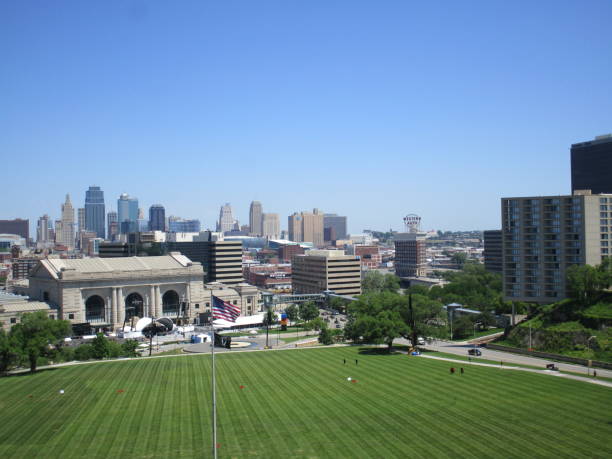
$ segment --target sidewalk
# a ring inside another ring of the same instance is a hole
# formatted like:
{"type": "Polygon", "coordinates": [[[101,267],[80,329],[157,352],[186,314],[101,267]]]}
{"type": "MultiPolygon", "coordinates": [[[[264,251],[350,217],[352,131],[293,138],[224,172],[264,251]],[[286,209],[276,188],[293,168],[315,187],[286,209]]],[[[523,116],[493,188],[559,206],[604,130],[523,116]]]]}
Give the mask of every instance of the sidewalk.
{"type": "Polygon", "coordinates": [[[494,364],[482,363],[471,361],[464,361],[443,357],[431,356],[422,354],[418,357],[422,357],[430,359],[447,361],[463,365],[468,365],[489,367],[504,370],[515,370],[541,374],[560,377],[589,383],[612,388],[612,382],[603,381],[592,378],[587,378],[575,375],[548,370],[540,370],[506,365],[502,366],[494,364]]]}

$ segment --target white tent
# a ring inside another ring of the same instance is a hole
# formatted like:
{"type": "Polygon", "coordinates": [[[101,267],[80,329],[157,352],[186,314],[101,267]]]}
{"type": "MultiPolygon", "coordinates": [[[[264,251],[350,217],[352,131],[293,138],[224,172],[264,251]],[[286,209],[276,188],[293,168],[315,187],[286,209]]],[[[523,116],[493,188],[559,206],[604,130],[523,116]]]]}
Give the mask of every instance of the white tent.
{"type": "Polygon", "coordinates": [[[257,314],[250,316],[239,316],[235,322],[230,322],[223,319],[214,319],[213,324],[214,328],[219,328],[217,329],[227,328],[253,326],[262,325],[263,321],[264,314],[257,314]]]}

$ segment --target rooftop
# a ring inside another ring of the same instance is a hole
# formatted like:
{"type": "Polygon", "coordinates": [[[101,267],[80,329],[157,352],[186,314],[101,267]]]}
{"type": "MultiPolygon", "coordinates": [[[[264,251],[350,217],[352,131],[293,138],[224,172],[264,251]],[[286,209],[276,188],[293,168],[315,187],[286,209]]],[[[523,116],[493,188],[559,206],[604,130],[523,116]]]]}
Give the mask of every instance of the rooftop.
{"type": "Polygon", "coordinates": [[[61,272],[70,271],[81,273],[101,273],[124,272],[132,272],[152,270],[158,270],[173,269],[191,266],[193,264],[191,260],[178,252],[170,252],[169,255],[161,256],[139,257],[97,258],[68,259],[48,258],[41,261],[48,270],[58,276],[61,272]]]}

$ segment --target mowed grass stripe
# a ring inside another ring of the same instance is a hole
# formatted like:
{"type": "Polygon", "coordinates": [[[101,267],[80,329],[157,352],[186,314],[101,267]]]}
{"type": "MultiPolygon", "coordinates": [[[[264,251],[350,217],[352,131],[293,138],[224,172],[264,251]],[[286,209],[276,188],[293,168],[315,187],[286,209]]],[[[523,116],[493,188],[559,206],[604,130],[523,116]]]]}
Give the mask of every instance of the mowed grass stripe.
{"type": "MultiPolygon", "coordinates": [[[[448,369],[461,364],[395,355],[360,353],[358,347],[270,352],[225,354],[217,356],[220,457],[601,457],[611,457],[612,393],[608,388],[543,375],[465,365],[466,375],[450,374],[448,369]],[[347,375],[358,379],[357,384],[346,381],[347,375]]],[[[0,379],[0,457],[210,457],[210,359],[207,355],[83,365],[0,379]],[[62,387],[67,391],[62,397],[56,392],[62,387]]]]}
{"type": "MultiPolygon", "coordinates": [[[[248,374],[255,375],[257,380],[265,380],[265,376],[261,372],[260,366],[253,363],[260,360],[261,356],[256,356],[255,359],[241,359],[240,366],[244,371],[239,380],[236,375],[237,370],[236,359],[223,359],[222,364],[224,369],[220,395],[224,403],[234,401],[240,398],[245,406],[254,413],[256,422],[255,427],[265,424],[266,428],[263,432],[253,428],[249,443],[258,443],[255,448],[249,449],[249,453],[263,455],[267,453],[276,457],[283,454],[285,448],[284,444],[285,429],[274,416],[269,407],[268,397],[274,397],[274,388],[263,384],[252,383],[244,384],[244,380],[248,374]],[[245,385],[245,389],[239,389],[240,384],[245,385]]],[[[225,436],[226,443],[240,441],[240,434],[234,439],[225,436]]],[[[231,421],[226,417],[225,421],[231,421]]]]}
{"type": "MultiPolygon", "coordinates": [[[[230,377],[220,377],[232,371],[235,364],[232,358],[218,359],[217,364],[217,384],[217,417],[220,429],[217,438],[222,454],[234,457],[242,451],[249,456],[256,456],[262,454],[270,440],[263,438],[267,433],[266,429],[259,428],[267,425],[254,405],[253,401],[254,397],[252,393],[255,384],[251,378],[255,379],[259,377],[256,372],[252,374],[242,383],[249,388],[250,396],[235,393],[236,388],[230,377]]],[[[275,449],[275,445],[271,445],[271,450],[275,449]]]]}
{"type": "MultiPolygon", "coordinates": [[[[287,365],[285,369],[288,379],[294,383],[294,389],[290,393],[293,398],[301,402],[298,407],[308,412],[308,426],[303,426],[309,435],[318,434],[322,437],[314,447],[314,453],[318,456],[323,451],[328,455],[334,455],[338,457],[345,457],[350,453],[359,452],[359,457],[364,457],[370,447],[370,442],[361,435],[357,435],[351,421],[355,417],[352,413],[352,407],[342,404],[336,410],[332,407],[341,400],[341,391],[340,386],[335,386],[335,390],[329,388],[329,384],[331,377],[336,381],[323,366],[323,362],[319,360],[320,356],[312,352],[293,353],[293,365],[287,365]],[[335,429],[329,429],[329,425],[334,421],[335,429]],[[324,374],[324,378],[316,378],[324,374]]],[[[342,375],[337,375],[338,380],[347,378],[342,375]]]]}
{"type": "MultiPolygon", "coordinates": [[[[454,451],[447,449],[444,453],[448,455],[458,454],[464,457],[472,457],[476,456],[483,457],[484,452],[487,452],[486,447],[479,451],[478,447],[465,450],[461,450],[461,434],[462,426],[457,424],[455,418],[450,418],[442,433],[438,431],[438,435],[443,434],[445,438],[452,440],[451,444],[456,445],[454,451]]],[[[392,356],[391,358],[399,359],[400,365],[405,369],[402,375],[405,382],[404,386],[421,387],[420,381],[425,377],[414,364],[414,360],[408,360],[402,356],[392,356]]],[[[435,400],[436,394],[431,387],[423,390],[419,393],[412,392],[407,399],[414,408],[411,412],[418,418],[421,410],[425,410],[431,404],[431,400],[435,400]]],[[[390,407],[396,404],[394,394],[398,393],[402,393],[402,387],[397,387],[398,382],[402,379],[398,378],[397,383],[389,385],[383,393],[383,397],[390,407]]],[[[438,414],[445,417],[453,407],[452,405],[449,406],[437,406],[438,414]]],[[[435,443],[439,442],[440,437],[436,438],[430,438],[435,443]]],[[[419,426],[422,422],[416,422],[419,426]]],[[[408,418],[413,418],[410,414],[408,418]]]]}
{"type": "MultiPolygon", "coordinates": [[[[298,430],[300,426],[296,419],[282,402],[286,393],[291,389],[284,384],[284,379],[275,377],[279,372],[278,361],[274,361],[274,365],[271,369],[274,381],[274,389],[278,403],[268,405],[272,420],[267,422],[272,422],[277,424],[281,430],[281,436],[276,440],[280,443],[283,443],[285,448],[293,449],[298,455],[310,448],[304,435],[299,435],[298,430]]],[[[260,367],[256,364],[259,359],[228,359],[228,363],[232,363],[232,375],[233,379],[228,386],[228,393],[233,394],[232,403],[240,403],[240,399],[247,397],[258,396],[253,392],[253,388],[249,383],[249,374],[256,372],[259,377],[266,377],[261,372],[260,367]],[[241,385],[245,388],[240,389],[241,385]]],[[[260,445],[258,450],[261,455],[266,455],[265,445],[260,445]]]]}
{"type": "MultiPolygon", "coordinates": [[[[32,400],[36,400],[32,406],[37,408],[32,414],[44,422],[37,428],[27,428],[22,430],[21,434],[14,437],[18,444],[25,444],[29,446],[24,455],[28,457],[43,457],[47,453],[39,447],[46,444],[51,439],[50,446],[54,444],[54,440],[60,441],[75,420],[72,413],[78,412],[83,403],[83,398],[88,398],[82,391],[82,385],[72,376],[73,372],[59,372],[57,377],[51,377],[51,373],[55,373],[56,369],[49,372],[45,371],[41,372],[41,376],[47,380],[47,388],[41,388],[32,400]],[[65,390],[65,394],[58,393],[61,389],[65,390]]],[[[94,377],[97,372],[95,368],[88,366],[78,374],[86,381],[94,377]]]]}

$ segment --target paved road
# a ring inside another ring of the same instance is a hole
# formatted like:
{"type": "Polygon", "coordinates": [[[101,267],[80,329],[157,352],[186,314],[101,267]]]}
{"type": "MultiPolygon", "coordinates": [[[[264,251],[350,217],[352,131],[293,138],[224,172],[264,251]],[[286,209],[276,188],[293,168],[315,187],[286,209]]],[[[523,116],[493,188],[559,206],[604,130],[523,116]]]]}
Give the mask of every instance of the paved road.
{"type": "MultiPolygon", "coordinates": [[[[543,373],[553,376],[581,381],[612,388],[612,383],[594,378],[587,379],[584,377],[578,376],[571,374],[558,372],[547,370],[539,370],[526,368],[514,367],[509,365],[501,368],[508,371],[522,371],[542,374],[543,373]]],[[[466,362],[466,368],[471,365],[500,368],[500,366],[492,364],[480,363],[474,361],[470,362],[466,362]]],[[[457,363],[457,360],[449,358],[439,357],[427,355],[420,356],[431,359],[442,360],[457,363]]]]}
{"type": "MultiPolygon", "coordinates": [[[[544,369],[547,364],[554,363],[560,370],[573,372],[587,374],[587,368],[580,365],[559,362],[517,354],[480,348],[482,354],[481,359],[497,361],[501,362],[536,366],[544,369]]],[[[429,350],[467,356],[468,349],[474,347],[466,342],[432,341],[431,343],[421,347],[429,350]]],[[[596,369],[598,376],[612,378],[612,370],[596,369]]],[[[394,342],[400,344],[410,344],[408,340],[399,339],[394,342]]],[[[478,357],[472,359],[477,361],[478,357]]]]}

